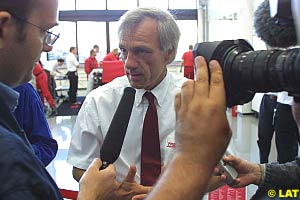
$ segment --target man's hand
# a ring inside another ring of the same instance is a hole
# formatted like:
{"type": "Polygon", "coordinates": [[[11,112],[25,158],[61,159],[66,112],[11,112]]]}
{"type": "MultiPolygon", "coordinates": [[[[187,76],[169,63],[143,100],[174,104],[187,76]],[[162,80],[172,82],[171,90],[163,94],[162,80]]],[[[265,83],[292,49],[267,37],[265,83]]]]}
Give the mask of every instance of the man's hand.
{"type": "Polygon", "coordinates": [[[260,184],[261,174],[262,173],[260,168],[259,165],[250,163],[245,160],[243,160],[232,155],[227,155],[229,156],[224,157],[223,161],[229,164],[233,167],[235,168],[238,173],[238,177],[235,180],[233,185],[230,186],[235,188],[242,187],[246,186],[250,184],[254,184],[258,185],[260,184]]]}
{"type": "Polygon", "coordinates": [[[196,80],[188,80],[183,84],[181,93],[177,94],[175,99],[176,121],[176,152],[173,158],[169,163],[167,168],[152,190],[145,199],[157,200],[164,199],[164,200],[201,199],[205,193],[213,170],[225,152],[231,136],[231,132],[229,126],[226,116],[225,91],[222,72],[220,65],[215,61],[210,62],[210,80],[209,78],[207,65],[203,57],[197,57],[195,60],[197,71],[196,80]]]}
{"type": "Polygon", "coordinates": [[[223,155],[229,142],[231,135],[231,131],[226,116],[226,107],[225,92],[221,67],[217,61],[211,61],[209,66],[210,72],[210,79],[209,81],[208,68],[203,57],[197,57],[195,61],[197,69],[197,78],[195,81],[189,80],[183,84],[181,93],[176,95],[175,105],[177,121],[176,126],[176,147],[177,151],[193,163],[202,163],[206,166],[212,169],[214,168],[223,155]]]}
{"type": "Polygon", "coordinates": [[[119,185],[116,191],[115,192],[115,199],[118,200],[131,200],[134,196],[139,195],[146,195],[151,189],[151,187],[143,186],[135,182],[134,178],[136,173],[136,167],[134,166],[130,166],[128,173],[123,182],[119,183],[119,185]]]}
{"type": "Polygon", "coordinates": [[[215,190],[222,186],[226,185],[226,176],[224,175],[220,175],[219,170],[219,169],[217,166],[214,171],[214,173],[211,177],[208,185],[207,192],[210,192],[215,190]]]}
{"type": "Polygon", "coordinates": [[[107,168],[103,170],[99,170],[102,164],[101,160],[97,158],[93,161],[89,167],[85,172],[79,182],[79,189],[78,200],[96,200],[94,199],[101,200],[109,200],[114,192],[117,188],[116,173],[115,169],[113,165],[109,165],[107,168]]]}

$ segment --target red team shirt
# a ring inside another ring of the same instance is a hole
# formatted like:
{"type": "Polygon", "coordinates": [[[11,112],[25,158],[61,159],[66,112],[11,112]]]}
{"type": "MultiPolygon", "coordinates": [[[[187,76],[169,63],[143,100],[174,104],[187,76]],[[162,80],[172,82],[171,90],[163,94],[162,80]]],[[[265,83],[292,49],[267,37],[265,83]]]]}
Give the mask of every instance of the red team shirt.
{"type": "Polygon", "coordinates": [[[184,64],[184,77],[191,79],[194,79],[194,60],[192,51],[188,51],[190,52],[185,52],[182,57],[184,64]]]}
{"type": "Polygon", "coordinates": [[[112,53],[111,52],[107,54],[103,59],[103,61],[114,61],[118,60],[118,57],[112,53]]]}
{"type": "Polygon", "coordinates": [[[98,60],[97,62],[96,58],[90,57],[85,60],[84,69],[86,73],[86,74],[90,74],[92,70],[98,68],[98,60]]]}

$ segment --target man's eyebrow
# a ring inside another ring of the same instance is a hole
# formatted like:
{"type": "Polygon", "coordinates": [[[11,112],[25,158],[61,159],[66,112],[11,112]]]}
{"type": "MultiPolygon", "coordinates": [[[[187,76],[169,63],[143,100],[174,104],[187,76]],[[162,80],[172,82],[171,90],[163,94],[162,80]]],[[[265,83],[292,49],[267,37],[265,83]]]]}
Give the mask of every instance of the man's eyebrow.
{"type": "Polygon", "coordinates": [[[152,51],[152,49],[148,47],[144,46],[135,46],[137,47],[133,47],[132,49],[137,50],[143,50],[152,51]]]}

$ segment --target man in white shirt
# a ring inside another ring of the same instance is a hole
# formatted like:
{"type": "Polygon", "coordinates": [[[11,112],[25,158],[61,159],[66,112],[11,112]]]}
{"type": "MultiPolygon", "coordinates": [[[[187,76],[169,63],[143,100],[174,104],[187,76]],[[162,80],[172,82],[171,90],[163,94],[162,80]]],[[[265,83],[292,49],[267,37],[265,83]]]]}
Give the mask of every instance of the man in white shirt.
{"type": "Polygon", "coordinates": [[[105,55],[101,52],[98,45],[94,45],[93,48],[93,49],[96,53],[96,58],[98,62],[100,68],[102,68],[102,61],[105,55]]]}
{"type": "MultiPolygon", "coordinates": [[[[141,154],[142,132],[145,114],[147,110],[148,104],[147,99],[143,96],[145,92],[150,91],[156,98],[155,102],[157,110],[161,158],[161,165],[166,165],[175,151],[175,135],[174,137],[176,119],[174,107],[174,100],[175,94],[179,92],[182,85],[187,79],[181,76],[168,72],[166,66],[174,60],[177,50],[180,33],[175,21],[173,17],[167,12],[156,9],[147,9],[139,8],[124,15],[121,20],[122,22],[119,29],[119,45],[125,64],[126,76],[117,78],[111,82],[92,91],[87,96],[78,115],[73,131],[68,157],[68,162],[74,166],[73,171],[73,176],[78,181],[94,158],[100,157],[100,150],[112,119],[122,95],[124,88],[130,86],[136,89],[135,101],[133,107],[122,149],[119,157],[115,163],[117,171],[117,180],[121,181],[126,177],[126,182],[140,183],[141,166],[141,154]],[[139,21],[131,21],[134,16],[138,17],[139,21]]],[[[129,199],[134,195],[148,192],[149,188],[138,185],[134,187],[130,187],[132,191],[126,193],[129,199]]]]}
{"type": "Polygon", "coordinates": [[[58,95],[57,96],[56,87],[56,83],[54,78],[58,72],[58,74],[62,74],[61,73],[58,69],[58,67],[63,65],[64,63],[64,59],[57,59],[57,61],[50,61],[44,65],[44,70],[46,73],[48,77],[48,84],[50,92],[53,98],[56,99],[58,95]]]}
{"type": "Polygon", "coordinates": [[[77,59],[77,48],[75,47],[71,47],[70,50],[69,54],[66,56],[66,60],[67,72],[70,85],[68,93],[69,97],[69,101],[71,104],[75,104],[77,103],[76,101],[78,86],[78,75],[77,70],[79,66],[79,63],[77,59]]]}

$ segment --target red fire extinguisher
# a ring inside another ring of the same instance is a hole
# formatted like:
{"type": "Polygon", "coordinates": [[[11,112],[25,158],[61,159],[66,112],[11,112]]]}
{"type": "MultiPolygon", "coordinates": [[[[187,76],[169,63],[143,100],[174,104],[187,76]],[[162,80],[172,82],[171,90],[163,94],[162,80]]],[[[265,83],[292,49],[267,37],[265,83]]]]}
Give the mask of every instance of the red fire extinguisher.
{"type": "Polygon", "coordinates": [[[232,109],[232,117],[237,117],[237,106],[233,106],[232,109]]]}

